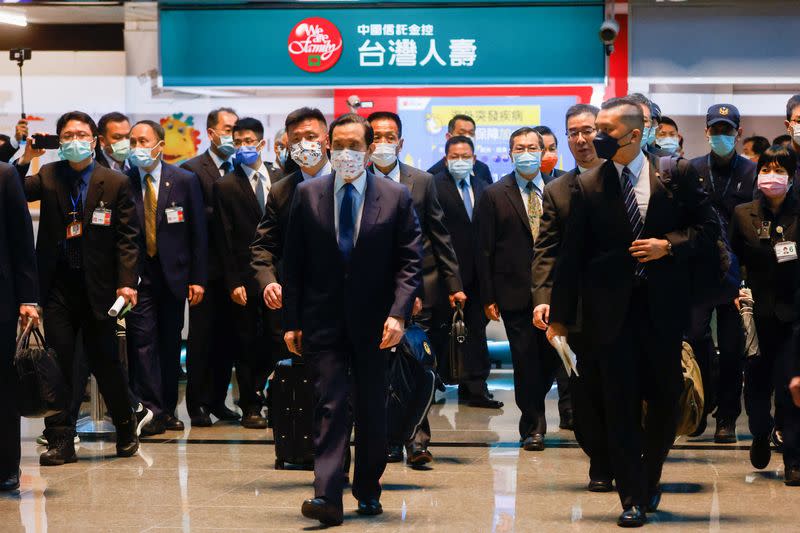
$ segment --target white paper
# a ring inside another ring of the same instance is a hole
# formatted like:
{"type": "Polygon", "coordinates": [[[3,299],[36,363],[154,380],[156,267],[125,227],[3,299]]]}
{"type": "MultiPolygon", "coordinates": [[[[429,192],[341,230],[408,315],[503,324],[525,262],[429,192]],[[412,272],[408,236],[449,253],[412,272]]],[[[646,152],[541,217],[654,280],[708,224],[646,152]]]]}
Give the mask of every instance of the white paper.
{"type": "Polygon", "coordinates": [[[108,315],[111,317],[116,317],[120,312],[125,304],[125,300],[123,296],[119,296],[113,305],[108,311],[108,315]]]}
{"type": "Polygon", "coordinates": [[[573,374],[578,376],[577,367],[577,357],[576,355],[567,342],[566,338],[562,336],[556,336],[552,339],[551,343],[559,356],[566,371],[568,376],[573,374]]]}

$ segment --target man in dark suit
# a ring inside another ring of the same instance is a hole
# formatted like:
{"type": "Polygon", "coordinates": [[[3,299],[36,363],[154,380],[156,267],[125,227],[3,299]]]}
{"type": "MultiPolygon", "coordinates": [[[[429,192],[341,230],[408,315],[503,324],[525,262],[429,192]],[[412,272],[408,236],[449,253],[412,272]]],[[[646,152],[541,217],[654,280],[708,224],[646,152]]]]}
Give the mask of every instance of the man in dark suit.
{"type": "Polygon", "coordinates": [[[271,188],[268,196],[264,215],[257,229],[251,248],[251,267],[259,293],[270,310],[278,310],[282,308],[282,262],[289,222],[289,212],[296,188],[302,182],[332,173],[332,167],[327,155],[329,147],[327,121],[320,110],[304,107],[290,112],[285,121],[285,127],[291,148],[291,160],[287,160],[286,169],[290,168],[289,163],[294,163],[298,168],[285,176],[271,188]]]}
{"type": "Polygon", "coordinates": [[[714,246],[719,230],[714,213],[692,167],[685,161],[679,162],[668,186],[661,181],[656,159],[651,159],[643,153],[640,142],[644,125],[641,108],[630,98],[614,98],[604,103],[595,123],[598,131],[593,142],[599,156],[608,159],[603,165],[580,175],[570,208],[569,221],[554,272],[548,339],[567,335],[567,324],[575,324],[580,301],[582,363],[587,372],[599,373],[602,393],[595,401],[604,402],[613,469],[623,509],[617,524],[628,528],[644,525],[647,512],[656,512],[662,495],[659,486],[663,464],[675,438],[679,408],[678,401],[683,385],[681,369],[681,343],[689,305],[690,265],[697,248],[714,246]],[[647,401],[647,412],[643,425],[642,402],[647,401]]]}
{"type": "MultiPolygon", "coordinates": [[[[116,427],[118,456],[131,456],[138,450],[137,419],[132,410],[124,371],[117,352],[116,321],[106,314],[120,295],[128,303],[136,304],[136,286],[139,252],[136,242],[138,235],[135,210],[126,176],[96,164],[93,160],[97,131],[94,121],[85,113],[73,110],[59,118],[56,129],[62,143],[59,152],[64,160],[44,165],[38,173],[24,178],[24,188],[28,201],[41,201],[37,249],[39,282],[47,344],[56,351],[65,378],[71,387],[77,334],[82,331],[84,349],[91,368],[116,427]]],[[[45,434],[49,449],[39,457],[41,466],[53,466],[77,461],[73,440],[76,419],[70,409],[45,419],[45,434]]]]}
{"type": "MultiPolygon", "coordinates": [[[[222,261],[217,249],[213,246],[208,248],[208,280],[202,302],[189,308],[189,330],[187,348],[187,370],[186,403],[192,426],[197,427],[207,427],[212,425],[211,414],[223,421],[237,421],[240,415],[225,405],[231,378],[234,354],[239,352],[237,337],[232,332],[236,329],[227,305],[229,295],[224,283],[222,261]]],[[[210,236],[214,210],[213,184],[233,169],[233,156],[235,149],[232,136],[232,129],[238,117],[234,109],[222,107],[211,111],[207,117],[207,133],[210,143],[208,150],[192,159],[183,163],[181,167],[192,172],[199,178],[205,207],[205,214],[210,236]]]]}
{"type": "Polygon", "coordinates": [[[0,355],[0,443],[0,492],[19,489],[20,469],[20,417],[17,409],[15,392],[16,374],[13,364],[18,319],[23,328],[32,319],[35,327],[40,321],[37,306],[39,298],[34,241],[31,219],[20,179],[13,166],[0,162],[0,203],[3,207],[0,217],[0,269],[4,274],[0,279],[0,355]]]}
{"type": "MultiPolygon", "coordinates": [[[[374,112],[367,118],[374,131],[375,149],[371,156],[372,164],[367,168],[377,176],[391,179],[406,186],[410,191],[422,232],[423,242],[423,284],[415,301],[414,312],[415,320],[429,336],[440,339],[435,345],[444,345],[447,333],[442,325],[450,320],[452,310],[442,317],[437,311],[443,292],[447,295],[451,308],[456,302],[467,303],[458,272],[458,263],[449,234],[443,222],[444,215],[437,194],[432,175],[400,162],[398,156],[403,147],[402,122],[397,114],[389,112],[374,112]]],[[[408,454],[408,464],[418,466],[430,462],[433,456],[428,450],[431,434],[429,422],[426,416],[413,439],[407,443],[390,441],[387,456],[389,462],[402,461],[404,443],[408,454]]]]}
{"type": "Polygon", "coordinates": [[[0,144],[0,162],[10,162],[12,157],[15,155],[19,148],[22,140],[28,138],[28,123],[26,119],[20,119],[16,124],[14,136],[8,136],[6,142],[0,144]]]}
{"type": "Polygon", "coordinates": [[[270,179],[275,182],[287,174],[286,164],[289,157],[289,151],[288,136],[285,128],[281,128],[275,135],[273,145],[273,149],[275,156],[275,160],[271,163],[266,164],[270,179]]]}
{"type": "MultiPolygon", "coordinates": [[[[445,136],[447,140],[455,136],[464,136],[469,138],[475,148],[476,136],[476,123],[469,115],[457,114],[448,122],[448,130],[445,136]]],[[[474,162],[472,174],[487,185],[493,183],[491,171],[488,166],[476,157],[474,162]]],[[[445,156],[426,171],[434,176],[447,170],[447,158],[445,149],[445,156]]]]}
{"type": "Polygon", "coordinates": [[[250,267],[250,246],[257,227],[264,214],[267,194],[275,183],[269,177],[269,173],[261,158],[261,152],[264,148],[264,130],[261,122],[253,118],[242,118],[237,121],[233,129],[234,144],[238,148],[234,159],[235,169],[214,184],[214,200],[213,245],[223,261],[224,280],[230,300],[227,307],[233,315],[241,349],[237,355],[235,364],[239,391],[239,407],[243,410],[242,426],[252,429],[265,429],[268,421],[260,414],[263,406],[261,397],[267,378],[283,349],[282,330],[277,313],[264,308],[258,289],[253,282],[250,267]]]}
{"type": "MultiPolygon", "coordinates": [[[[692,306],[687,338],[692,347],[703,377],[703,384],[706,397],[705,414],[710,413],[716,405],[716,428],[714,438],[717,443],[736,443],[736,421],[741,412],[741,400],[743,385],[744,358],[742,352],[742,330],[740,316],[733,302],[717,306],[702,303],[692,306]],[[716,309],[717,339],[719,351],[718,373],[713,372],[714,348],[710,326],[711,316],[716,309]],[[717,380],[712,379],[715,374],[719,374],[717,380]]],[[[756,176],[756,164],[736,152],[735,145],[742,135],[739,112],[735,106],[728,104],[716,104],[709,108],[706,117],[706,135],[712,148],[708,154],[692,159],[691,163],[720,218],[726,234],[735,206],[752,201],[756,176]]],[[[701,435],[706,428],[706,415],[693,435],[701,435]]]]}
{"type": "MultiPolygon", "coordinates": [[[[474,151],[471,139],[462,135],[449,138],[446,147],[447,170],[435,176],[435,185],[444,216],[444,224],[451,238],[459,266],[459,273],[467,299],[464,308],[464,320],[469,333],[464,348],[464,372],[466,376],[459,385],[459,397],[474,407],[499,409],[504,404],[491,398],[486,382],[490,372],[490,365],[485,331],[487,320],[482,308],[477,268],[479,251],[476,227],[474,223],[473,211],[487,186],[483,180],[473,178],[474,151]]],[[[433,348],[438,355],[440,368],[446,369],[448,348],[446,335],[433,348]]]]}
{"type": "Polygon", "coordinates": [[[125,172],[131,168],[127,158],[130,153],[130,135],[131,127],[129,119],[126,115],[118,112],[111,112],[102,116],[98,123],[98,145],[96,149],[95,159],[96,163],[120,172],[125,172]]]}
{"type": "Polygon", "coordinates": [[[382,513],[380,479],[386,466],[386,350],[400,342],[421,281],[422,239],[408,188],[384,179],[379,179],[364,169],[373,147],[373,130],[364,118],[349,113],[332,122],[330,129],[334,174],[299,184],[292,204],[285,260],[285,339],[289,350],[303,357],[310,366],[317,400],[314,418],[315,450],[315,498],[303,502],[302,515],[332,526],[343,521],[342,496],[344,478],[341,469],[352,426],[348,398],[352,388],[352,411],[355,424],[355,475],[352,488],[361,515],[376,515],[382,513]]]}
{"type": "Polygon", "coordinates": [[[135,124],[131,131],[131,160],[133,168],[127,173],[140,225],[139,245],[140,251],[140,283],[138,304],[127,317],[127,330],[130,382],[133,393],[155,416],[143,429],[149,435],[162,433],[166,430],[182,431],[185,425],[175,415],[178,398],[178,380],[185,301],[192,307],[202,301],[207,278],[208,251],[207,228],[200,184],[195,175],[191,172],[163,162],[164,131],[160,124],[146,119],[135,124]]]}
{"type": "Polygon", "coordinates": [[[545,186],[553,178],[540,171],[541,156],[544,148],[542,136],[532,128],[524,127],[512,132],[509,142],[509,152],[514,164],[515,170],[487,188],[478,202],[475,218],[477,226],[479,252],[477,265],[482,306],[487,318],[496,321],[502,316],[510,347],[514,371],[514,392],[517,405],[521,412],[519,427],[521,445],[526,451],[543,451],[546,426],[544,399],[554,379],[558,361],[543,332],[532,326],[532,267],[534,243],[538,237],[542,211],[541,196],[545,186]]]}
{"type": "MultiPolygon", "coordinates": [[[[547,329],[554,268],[569,216],[571,197],[579,175],[602,164],[603,160],[598,158],[592,142],[595,135],[595,120],[599,109],[587,104],[576,104],[566,112],[566,122],[568,144],[577,164],[575,169],[553,180],[545,186],[542,201],[542,214],[539,235],[534,247],[533,282],[534,325],[543,331],[547,329]]],[[[590,459],[590,482],[587,488],[593,492],[611,492],[613,477],[604,420],[605,416],[602,402],[598,402],[598,375],[586,372],[580,366],[584,359],[580,359],[578,373],[570,378],[571,397],[574,416],[574,430],[576,439],[590,459]]],[[[578,331],[571,330],[571,345],[581,354],[578,331]]]]}

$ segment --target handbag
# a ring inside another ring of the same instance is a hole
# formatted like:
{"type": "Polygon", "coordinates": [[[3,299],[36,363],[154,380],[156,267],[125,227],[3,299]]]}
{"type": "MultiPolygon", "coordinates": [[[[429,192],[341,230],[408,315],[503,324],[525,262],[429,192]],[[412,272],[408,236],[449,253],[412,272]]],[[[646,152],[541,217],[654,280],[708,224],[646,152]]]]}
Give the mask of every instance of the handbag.
{"type": "Polygon", "coordinates": [[[41,332],[29,322],[17,341],[16,351],[13,363],[16,373],[16,396],[18,409],[20,416],[31,418],[38,418],[51,416],[60,412],[67,408],[68,400],[65,381],[54,351],[47,347],[41,332]],[[36,343],[31,343],[31,336],[36,343]]]}
{"type": "Polygon", "coordinates": [[[468,335],[468,331],[464,321],[464,313],[460,301],[456,305],[451,324],[449,340],[448,361],[449,370],[448,375],[443,378],[447,384],[458,384],[465,378],[464,361],[464,352],[468,335]]]}

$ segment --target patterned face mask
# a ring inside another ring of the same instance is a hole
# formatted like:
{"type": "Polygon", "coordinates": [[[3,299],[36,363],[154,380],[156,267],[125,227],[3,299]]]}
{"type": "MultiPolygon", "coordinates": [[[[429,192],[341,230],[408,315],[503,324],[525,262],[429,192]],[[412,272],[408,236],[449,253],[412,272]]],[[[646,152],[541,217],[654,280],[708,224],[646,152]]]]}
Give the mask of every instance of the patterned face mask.
{"type": "Polygon", "coordinates": [[[346,180],[351,180],[357,178],[364,170],[364,165],[366,152],[355,151],[348,149],[342,150],[334,150],[331,154],[331,161],[333,168],[337,175],[341,175],[346,180]]]}
{"type": "Polygon", "coordinates": [[[301,142],[293,144],[291,147],[291,158],[302,167],[309,168],[316,166],[322,159],[322,146],[320,142],[303,140],[301,142]]]}

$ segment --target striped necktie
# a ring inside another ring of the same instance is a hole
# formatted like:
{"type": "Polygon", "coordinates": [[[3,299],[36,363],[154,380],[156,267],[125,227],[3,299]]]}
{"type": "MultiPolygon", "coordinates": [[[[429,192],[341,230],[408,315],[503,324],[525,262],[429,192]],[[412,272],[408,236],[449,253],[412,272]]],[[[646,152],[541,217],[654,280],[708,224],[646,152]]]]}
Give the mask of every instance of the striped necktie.
{"type": "MultiPolygon", "coordinates": [[[[623,180],[623,193],[627,215],[630,222],[634,240],[639,240],[643,234],[644,223],[637,202],[632,183],[632,174],[627,165],[623,170],[622,176],[623,180]]],[[[635,266],[634,273],[635,277],[646,279],[645,268],[645,264],[637,261],[635,266]]]]}

